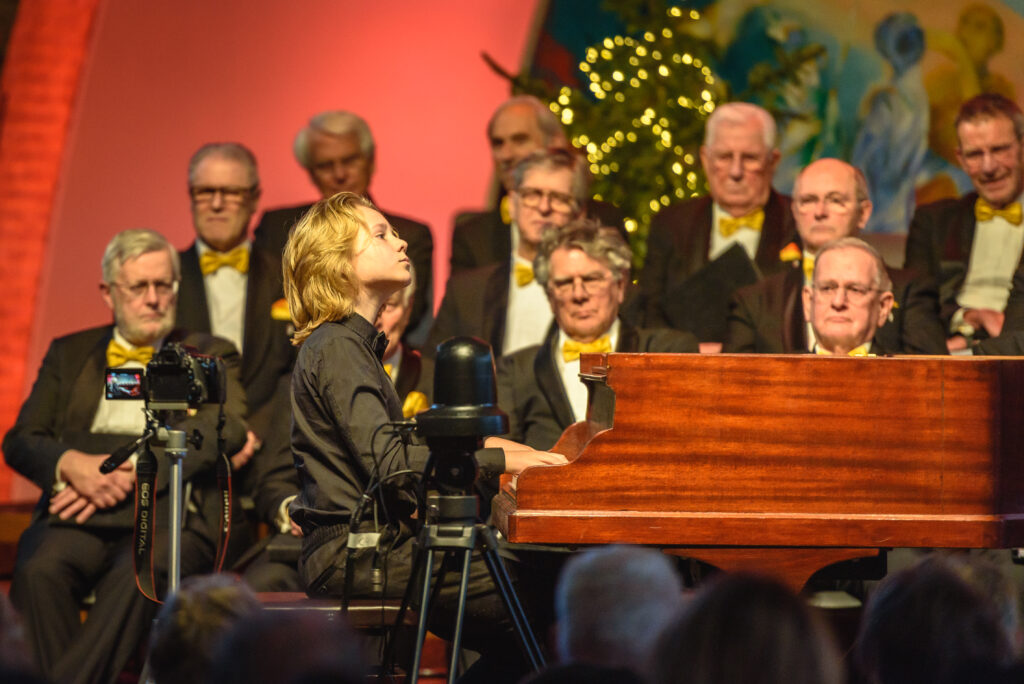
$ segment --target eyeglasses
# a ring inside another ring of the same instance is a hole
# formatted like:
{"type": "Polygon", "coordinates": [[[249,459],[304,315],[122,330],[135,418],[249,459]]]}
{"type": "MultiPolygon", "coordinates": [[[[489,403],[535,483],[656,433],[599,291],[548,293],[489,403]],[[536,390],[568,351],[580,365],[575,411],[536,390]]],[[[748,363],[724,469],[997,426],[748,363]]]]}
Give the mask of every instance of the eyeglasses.
{"type": "Polygon", "coordinates": [[[881,290],[866,285],[854,283],[841,285],[833,281],[823,283],[816,283],[812,284],[812,288],[815,293],[826,299],[832,299],[841,289],[845,294],[846,298],[853,304],[863,304],[872,294],[881,290]]]}
{"type": "Polygon", "coordinates": [[[711,149],[710,156],[711,164],[715,169],[720,170],[726,169],[732,165],[737,157],[745,171],[754,172],[762,171],[767,167],[768,155],[736,152],[722,150],[716,151],[711,149]]]}
{"type": "Polygon", "coordinates": [[[543,198],[547,198],[549,206],[551,210],[563,213],[570,213],[576,210],[577,206],[576,200],[572,195],[555,191],[548,191],[536,188],[528,187],[522,187],[516,190],[522,204],[527,207],[536,209],[541,207],[543,198]]]}
{"type": "Polygon", "coordinates": [[[240,204],[248,199],[257,188],[257,185],[247,187],[229,186],[224,187],[202,186],[191,186],[189,190],[192,200],[197,204],[205,204],[212,203],[215,197],[219,194],[225,204],[240,204]]]}
{"type": "Polygon", "coordinates": [[[577,281],[586,296],[591,296],[601,293],[614,280],[610,274],[585,274],[587,275],[550,280],[548,286],[551,292],[560,299],[566,299],[573,296],[577,281]]]}
{"type": "Polygon", "coordinates": [[[840,214],[849,212],[853,208],[854,204],[853,198],[842,193],[834,192],[826,194],[823,198],[816,195],[800,195],[795,199],[798,211],[805,213],[816,210],[823,203],[831,213],[835,213],[840,214]]]}
{"type": "Polygon", "coordinates": [[[126,293],[130,299],[135,300],[145,296],[152,286],[159,298],[166,298],[178,292],[179,282],[175,281],[144,281],[127,285],[116,282],[110,284],[116,286],[126,293]]]}

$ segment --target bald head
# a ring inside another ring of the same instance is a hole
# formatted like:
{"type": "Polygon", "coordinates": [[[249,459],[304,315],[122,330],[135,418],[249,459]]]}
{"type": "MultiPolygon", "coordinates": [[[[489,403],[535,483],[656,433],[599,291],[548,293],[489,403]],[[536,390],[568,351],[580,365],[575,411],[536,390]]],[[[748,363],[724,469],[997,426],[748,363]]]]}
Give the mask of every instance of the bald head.
{"type": "Polygon", "coordinates": [[[794,188],[792,208],[798,232],[805,249],[815,254],[825,243],[845,237],[854,236],[865,226],[871,214],[872,204],[868,196],[866,179],[858,169],[838,159],[826,158],[816,161],[804,168],[798,176],[794,188]]]}

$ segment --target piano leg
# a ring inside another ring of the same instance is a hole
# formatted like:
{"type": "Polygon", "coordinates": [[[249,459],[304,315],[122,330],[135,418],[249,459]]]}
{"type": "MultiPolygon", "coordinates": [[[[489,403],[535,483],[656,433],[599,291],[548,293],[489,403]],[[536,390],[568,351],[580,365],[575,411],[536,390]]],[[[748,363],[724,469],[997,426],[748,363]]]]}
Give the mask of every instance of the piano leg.
{"type": "Polygon", "coordinates": [[[746,547],[701,547],[687,548],[667,547],[662,550],[666,553],[699,560],[729,572],[750,572],[775,576],[796,592],[800,591],[812,575],[822,568],[837,562],[857,558],[873,556],[879,553],[878,548],[794,548],[776,547],[768,548],[746,547]]]}

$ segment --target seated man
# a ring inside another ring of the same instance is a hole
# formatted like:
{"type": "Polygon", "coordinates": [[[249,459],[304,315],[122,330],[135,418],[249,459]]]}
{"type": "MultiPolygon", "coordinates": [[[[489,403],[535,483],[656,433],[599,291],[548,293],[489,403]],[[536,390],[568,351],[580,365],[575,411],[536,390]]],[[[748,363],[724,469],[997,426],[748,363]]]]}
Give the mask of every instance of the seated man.
{"type": "MultiPolygon", "coordinates": [[[[725,352],[798,353],[813,349],[815,342],[811,328],[805,321],[801,298],[802,288],[808,284],[818,250],[829,241],[858,234],[873,213],[865,178],[858,169],[840,160],[827,158],[811,163],[797,176],[792,207],[798,238],[781,252],[783,257],[789,256],[791,268],[737,291],[731,299],[726,340],[723,348],[725,352]]],[[[895,299],[891,319],[882,326],[875,339],[876,348],[886,353],[946,354],[945,337],[939,316],[938,293],[931,278],[917,276],[911,272],[887,267],[895,299]]]]}
{"type": "MultiPolygon", "coordinates": [[[[31,392],[2,445],[8,465],[43,489],[32,523],[20,539],[11,597],[24,618],[36,661],[44,674],[54,682],[114,682],[148,628],[157,607],[137,590],[133,574],[132,534],[135,470],[131,459],[109,474],[100,474],[99,466],[116,449],[142,434],[145,424],[142,400],[110,401],[105,398],[105,367],[141,368],[164,342],[179,342],[223,358],[228,371],[225,437],[227,453],[234,453],[245,443],[244,394],[238,377],[238,355],[230,343],[212,336],[173,329],[179,278],[178,254],[161,235],[146,229],[122,231],[109,242],[103,257],[102,297],[113,313],[115,323],[68,335],[52,342],[31,392]],[[80,616],[82,600],[93,591],[96,599],[83,625],[80,616]]],[[[190,484],[200,515],[188,514],[182,537],[181,574],[211,570],[218,530],[220,500],[215,483],[218,407],[207,403],[192,417],[172,417],[172,426],[189,432],[198,428],[205,438],[201,449],[191,447],[183,462],[184,480],[190,484]]],[[[157,530],[167,530],[168,465],[161,448],[155,449],[161,472],[157,480],[157,530]]],[[[158,567],[165,566],[166,539],[161,533],[153,545],[158,567]]]]}
{"type": "Polygon", "coordinates": [[[790,198],[773,190],[771,181],[779,159],[775,121],[767,111],[750,103],[734,102],[717,107],[707,121],[700,159],[707,176],[709,196],[686,200],[663,209],[652,219],[648,241],[648,252],[639,283],[645,311],[644,325],[651,327],[669,327],[693,333],[712,350],[725,338],[728,299],[735,289],[757,282],[762,276],[779,270],[778,254],[791,232],[790,198]]]}
{"type": "MultiPolygon", "coordinates": [[[[511,227],[510,196],[514,189],[514,169],[525,157],[552,149],[568,147],[568,141],[560,121],[542,101],[532,95],[516,95],[498,106],[488,123],[487,132],[495,174],[501,184],[499,201],[496,206],[486,211],[458,215],[453,229],[450,261],[452,274],[459,271],[507,261],[513,250],[514,231],[511,227]]],[[[585,197],[583,207],[587,216],[599,221],[603,225],[613,226],[623,229],[624,216],[616,206],[585,197]]]]}
{"type": "Polygon", "coordinates": [[[975,190],[957,199],[942,200],[917,208],[908,230],[905,266],[932,276],[940,285],[940,302],[950,350],[964,349],[974,341],[1001,334],[1013,276],[1024,252],[1021,202],[1024,197],[1024,114],[1016,103],[998,94],[982,93],[963,103],[956,118],[957,158],[975,190]]]}
{"type": "Polygon", "coordinates": [[[888,319],[893,303],[892,286],[880,255],[867,243],[855,237],[845,237],[826,244],[819,250],[814,267],[812,282],[804,287],[802,300],[806,320],[811,326],[816,342],[813,352],[823,355],[869,356],[880,352],[873,342],[876,332],[888,319]]]}
{"type": "Polygon", "coordinates": [[[433,359],[438,344],[451,337],[464,335],[478,337],[491,344],[495,358],[539,343],[552,318],[543,287],[535,280],[532,265],[543,235],[549,228],[562,226],[581,216],[589,180],[585,159],[568,151],[558,150],[531,155],[515,166],[510,208],[514,231],[512,255],[504,261],[452,274],[435,321],[424,349],[424,355],[433,359]]]}
{"type": "Polygon", "coordinates": [[[509,439],[526,444],[536,449],[550,449],[568,426],[586,417],[587,389],[579,379],[579,353],[584,352],[698,352],[697,341],[691,334],[672,330],[637,330],[618,318],[619,310],[629,278],[631,255],[629,248],[615,229],[605,228],[584,221],[546,232],[533,265],[538,281],[544,289],[555,319],[541,345],[528,347],[502,359],[498,366],[499,405],[510,415],[509,439]]]}
{"type": "MultiPolygon", "coordinates": [[[[293,146],[294,157],[307,173],[322,199],[343,191],[369,196],[374,173],[376,144],[366,120],[351,112],[336,110],[317,113],[296,135],[293,146]]],[[[429,226],[417,220],[385,212],[389,222],[408,244],[408,254],[417,271],[417,289],[421,294],[411,316],[409,330],[417,344],[422,342],[430,325],[433,298],[432,277],[433,240],[429,226]]],[[[280,255],[290,230],[313,204],[305,204],[268,210],[261,218],[254,232],[254,244],[280,255]]]]}
{"type": "MultiPolygon", "coordinates": [[[[238,564],[245,566],[243,578],[255,591],[299,591],[303,589],[298,574],[297,563],[301,546],[301,529],[288,516],[288,506],[300,491],[299,477],[292,458],[290,440],[281,441],[275,437],[264,448],[255,462],[256,486],[253,498],[257,515],[271,530],[270,536],[258,545],[259,552],[247,554],[238,564]]],[[[409,285],[389,298],[377,319],[376,327],[387,336],[387,345],[382,360],[385,369],[394,384],[406,418],[410,418],[429,407],[428,395],[432,381],[432,363],[422,358],[417,350],[408,347],[400,340],[410,319],[415,289],[415,268],[410,268],[413,278],[409,285]],[[425,387],[424,391],[417,391],[418,386],[425,387]]],[[[291,411],[290,396],[275,397],[274,414],[287,416],[291,411]]]]}

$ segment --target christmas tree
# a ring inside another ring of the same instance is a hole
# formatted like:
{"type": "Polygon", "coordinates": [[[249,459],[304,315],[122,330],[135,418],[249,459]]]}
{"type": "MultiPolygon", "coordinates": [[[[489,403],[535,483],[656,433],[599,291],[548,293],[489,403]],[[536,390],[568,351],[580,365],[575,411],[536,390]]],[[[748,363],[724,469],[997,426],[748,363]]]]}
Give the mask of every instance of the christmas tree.
{"type": "Polygon", "coordinates": [[[756,64],[748,71],[744,91],[738,95],[713,71],[720,51],[709,38],[699,9],[651,0],[645,3],[622,1],[605,3],[606,8],[617,13],[622,19],[623,35],[609,36],[589,48],[578,66],[585,89],[553,84],[525,75],[509,76],[515,91],[533,94],[549,102],[551,110],[561,119],[573,145],[586,154],[594,179],[592,191],[595,198],[613,203],[624,210],[637,266],[643,263],[651,217],[668,204],[707,193],[699,153],[707,118],[718,104],[733,99],[757,102],[772,110],[780,100],[774,95],[797,77],[801,66],[823,54],[820,46],[804,46],[797,50],[777,49],[773,63],[756,64]]]}

